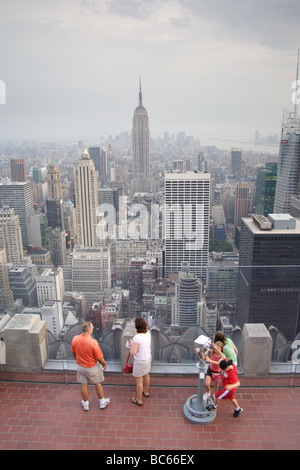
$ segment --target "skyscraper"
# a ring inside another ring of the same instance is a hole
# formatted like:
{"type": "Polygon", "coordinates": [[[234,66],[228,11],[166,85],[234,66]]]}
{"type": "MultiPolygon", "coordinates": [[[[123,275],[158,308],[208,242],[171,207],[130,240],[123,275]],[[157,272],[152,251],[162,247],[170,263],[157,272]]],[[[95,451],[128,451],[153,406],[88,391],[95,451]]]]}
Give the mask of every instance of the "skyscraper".
{"type": "Polygon", "coordinates": [[[93,247],[84,247],[76,246],[72,252],[68,256],[68,266],[63,266],[64,276],[64,281],[65,291],[74,291],[83,292],[86,297],[86,302],[89,307],[95,302],[103,300],[104,291],[111,288],[111,275],[110,250],[106,247],[95,248],[93,247]]]}
{"type": "Polygon", "coordinates": [[[141,82],[140,80],[139,99],[139,104],[135,109],[133,118],[132,139],[133,161],[133,184],[132,188],[134,192],[147,192],[151,191],[150,157],[150,133],[148,113],[147,112],[143,105],[142,100],[141,82]]]}
{"type": "Polygon", "coordinates": [[[210,194],[210,173],[205,173],[194,171],[188,171],[184,172],[165,172],[165,199],[164,222],[165,254],[165,276],[168,277],[171,272],[179,272],[183,261],[188,262],[191,273],[195,274],[199,277],[206,278],[206,269],[208,261],[209,247],[210,194]]]}
{"type": "Polygon", "coordinates": [[[249,186],[247,183],[243,182],[244,183],[239,183],[236,188],[235,199],[234,220],[234,224],[235,228],[239,226],[240,226],[241,220],[242,217],[246,217],[248,216],[249,194],[249,186]]]}
{"type": "Polygon", "coordinates": [[[250,218],[243,218],[241,225],[239,269],[237,296],[236,324],[243,329],[244,323],[264,323],[267,328],[271,325],[275,326],[285,335],[288,340],[293,340],[300,327],[299,297],[300,293],[300,220],[285,214],[270,214],[267,218],[261,215],[250,218]]]}
{"type": "Polygon", "coordinates": [[[102,143],[100,155],[100,160],[101,170],[100,181],[102,185],[106,185],[107,183],[108,168],[107,167],[107,154],[104,141],[102,141],[102,143]]]}
{"type": "Polygon", "coordinates": [[[15,214],[19,216],[19,220],[21,228],[23,245],[26,248],[30,242],[29,237],[29,219],[31,214],[34,214],[34,208],[33,195],[32,182],[6,182],[4,183],[0,183],[0,203],[1,207],[8,206],[14,209],[15,214]]]}
{"type": "Polygon", "coordinates": [[[24,159],[12,159],[10,163],[11,163],[11,181],[16,182],[26,182],[27,180],[26,172],[25,161],[24,159]]]}
{"type": "Polygon", "coordinates": [[[94,164],[87,151],[86,148],[81,157],[75,170],[75,177],[74,181],[75,185],[75,193],[76,209],[78,229],[78,243],[86,247],[94,247],[99,246],[99,240],[97,236],[97,213],[98,201],[97,192],[98,188],[97,183],[97,178],[94,164]]]}
{"type": "Polygon", "coordinates": [[[241,175],[241,168],[242,154],[242,150],[238,148],[232,148],[231,151],[231,170],[236,179],[239,179],[241,175]]]}
{"type": "Polygon", "coordinates": [[[59,267],[55,270],[50,268],[46,268],[39,273],[35,278],[36,282],[38,307],[41,307],[46,301],[53,300],[58,302],[62,305],[64,290],[63,269],[59,267]]]}
{"type": "Polygon", "coordinates": [[[6,252],[5,248],[0,249],[0,311],[13,305],[14,299],[12,290],[10,289],[10,285],[8,271],[6,252]]]}
{"type": "Polygon", "coordinates": [[[257,171],[256,181],[255,202],[255,211],[257,214],[261,214],[268,217],[268,214],[273,213],[275,192],[277,176],[277,163],[266,163],[264,168],[258,168],[257,171]]]}
{"type": "Polygon", "coordinates": [[[189,327],[199,325],[203,311],[203,307],[204,303],[202,297],[202,284],[195,274],[189,272],[189,266],[187,262],[183,262],[179,274],[179,278],[175,285],[175,296],[172,305],[172,323],[185,327],[189,327]]]}
{"type": "Polygon", "coordinates": [[[64,204],[63,199],[57,199],[47,199],[46,201],[46,205],[47,215],[48,225],[52,227],[53,228],[60,227],[61,230],[64,230],[64,204]]]}
{"type": "Polygon", "coordinates": [[[296,87],[294,112],[285,112],[283,118],[278,165],[276,189],[275,191],[274,212],[278,214],[286,213],[290,213],[291,201],[291,196],[300,196],[300,120],[298,116],[297,101],[298,88],[299,54],[299,48],[298,50],[298,54],[296,80],[296,87]]]}
{"type": "Polygon", "coordinates": [[[55,260],[53,248],[53,234],[52,229],[53,228],[49,227],[46,214],[39,213],[35,213],[29,217],[30,231],[30,236],[31,244],[36,247],[43,247],[48,250],[53,264],[55,260]]]}
{"type": "Polygon", "coordinates": [[[33,179],[34,183],[38,184],[42,182],[43,177],[42,176],[41,168],[37,167],[33,167],[32,172],[33,179]]]}
{"type": "Polygon", "coordinates": [[[61,199],[62,197],[62,189],[61,182],[60,171],[56,163],[52,162],[49,166],[48,164],[47,173],[47,179],[48,195],[48,199],[61,199]]]}
{"type": "Polygon", "coordinates": [[[21,230],[19,222],[19,216],[15,214],[14,208],[4,208],[0,210],[0,249],[6,248],[7,261],[10,263],[18,263],[24,256],[21,230]]]}
{"type": "Polygon", "coordinates": [[[101,174],[102,176],[101,167],[101,162],[100,147],[89,147],[88,152],[92,160],[93,160],[96,172],[98,172],[98,177],[101,182],[101,174]]]}
{"type": "Polygon", "coordinates": [[[19,266],[10,265],[8,273],[10,286],[11,290],[13,293],[14,299],[21,299],[24,306],[29,307],[36,307],[37,303],[37,298],[35,277],[38,273],[38,267],[34,264],[29,265],[19,266]]]}
{"type": "Polygon", "coordinates": [[[109,144],[108,162],[108,166],[107,171],[108,172],[107,179],[109,184],[115,181],[116,181],[116,167],[114,158],[113,153],[111,148],[111,144],[109,144]]]}
{"type": "Polygon", "coordinates": [[[128,271],[128,285],[130,296],[130,301],[133,305],[134,309],[134,304],[138,304],[141,311],[141,304],[143,292],[142,273],[142,268],[146,262],[146,258],[138,258],[136,257],[131,259],[128,271]]]}
{"type": "Polygon", "coordinates": [[[274,213],[290,213],[291,195],[300,195],[300,121],[295,112],[284,115],[282,126],[277,176],[274,206],[274,213]]]}
{"type": "Polygon", "coordinates": [[[67,264],[67,257],[66,238],[66,234],[65,230],[61,230],[58,226],[53,231],[53,248],[55,261],[54,265],[57,266],[62,266],[67,264]]]}

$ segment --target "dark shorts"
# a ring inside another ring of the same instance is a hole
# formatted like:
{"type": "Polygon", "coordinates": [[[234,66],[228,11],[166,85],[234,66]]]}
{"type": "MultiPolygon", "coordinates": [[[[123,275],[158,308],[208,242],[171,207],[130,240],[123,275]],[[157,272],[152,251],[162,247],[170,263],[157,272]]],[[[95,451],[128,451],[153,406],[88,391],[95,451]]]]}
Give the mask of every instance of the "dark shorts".
{"type": "Polygon", "coordinates": [[[207,374],[210,378],[211,376],[212,381],[217,383],[220,382],[221,378],[221,373],[218,373],[211,370],[209,366],[206,372],[206,376],[207,374]]]}

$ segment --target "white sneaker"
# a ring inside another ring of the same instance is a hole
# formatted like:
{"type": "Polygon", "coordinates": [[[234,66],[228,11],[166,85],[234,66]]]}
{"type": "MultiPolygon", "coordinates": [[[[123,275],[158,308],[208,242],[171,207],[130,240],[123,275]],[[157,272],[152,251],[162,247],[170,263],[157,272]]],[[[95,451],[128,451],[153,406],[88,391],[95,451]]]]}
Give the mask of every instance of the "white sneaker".
{"type": "Polygon", "coordinates": [[[110,404],[110,398],[105,398],[101,400],[100,401],[100,409],[103,409],[110,404]]]}
{"type": "Polygon", "coordinates": [[[81,405],[85,411],[89,411],[89,401],[86,401],[86,402],[82,400],[81,403],[81,405]]]}
{"type": "Polygon", "coordinates": [[[211,393],[206,392],[203,396],[203,400],[205,401],[209,398],[210,394],[211,393]]]}

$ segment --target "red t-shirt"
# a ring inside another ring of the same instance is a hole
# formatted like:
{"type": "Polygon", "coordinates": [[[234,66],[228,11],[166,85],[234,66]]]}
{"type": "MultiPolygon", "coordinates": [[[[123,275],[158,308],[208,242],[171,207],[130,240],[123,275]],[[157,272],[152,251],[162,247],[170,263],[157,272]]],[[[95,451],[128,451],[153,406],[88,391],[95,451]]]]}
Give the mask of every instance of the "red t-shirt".
{"type": "Polygon", "coordinates": [[[99,346],[98,342],[94,339],[88,334],[81,334],[74,337],[71,344],[71,351],[76,354],[76,361],[78,365],[89,368],[93,367],[98,363],[96,362],[104,356],[99,346]]]}
{"type": "Polygon", "coordinates": [[[226,385],[231,384],[238,382],[237,371],[236,365],[232,364],[232,369],[223,372],[222,381],[222,386],[224,389],[226,385]]]}

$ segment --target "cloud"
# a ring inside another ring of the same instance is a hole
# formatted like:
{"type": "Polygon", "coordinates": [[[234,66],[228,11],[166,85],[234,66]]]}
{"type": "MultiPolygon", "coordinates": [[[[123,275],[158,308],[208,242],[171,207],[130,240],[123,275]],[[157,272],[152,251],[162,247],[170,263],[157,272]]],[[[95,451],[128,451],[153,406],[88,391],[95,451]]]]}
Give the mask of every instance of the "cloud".
{"type": "Polygon", "coordinates": [[[128,17],[142,21],[147,21],[152,14],[156,8],[156,1],[154,0],[149,1],[145,0],[111,0],[107,2],[108,12],[123,17],[128,17]]]}
{"type": "Polygon", "coordinates": [[[206,19],[213,22],[217,25],[219,34],[228,40],[239,40],[243,42],[250,41],[257,42],[267,47],[275,48],[277,47],[281,48],[293,46],[297,49],[299,41],[299,28],[300,2],[297,0],[253,0],[249,1],[231,0],[222,1],[216,0],[205,1],[201,0],[179,0],[181,7],[189,14],[196,18],[206,19]]]}
{"type": "Polygon", "coordinates": [[[132,116],[138,97],[138,77],[142,75],[144,103],[149,112],[152,135],[157,135],[165,130],[204,133],[236,132],[239,126],[252,134],[257,126],[268,128],[269,134],[279,132],[282,109],[291,103],[291,84],[295,77],[299,30],[298,22],[300,2],[289,0],[253,0],[249,1],[225,0],[75,0],[0,0],[5,5],[0,15],[0,49],[1,65],[0,78],[7,84],[7,105],[0,107],[0,138],[13,134],[33,133],[42,135],[69,132],[77,136],[82,132],[100,135],[113,134],[130,129],[132,116]]]}

